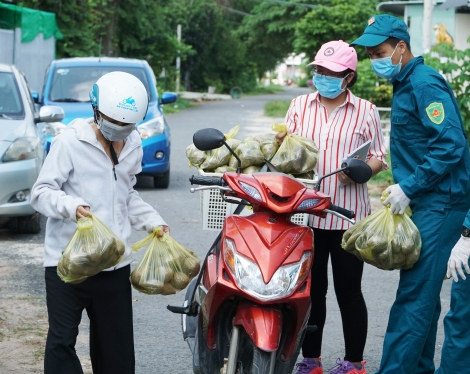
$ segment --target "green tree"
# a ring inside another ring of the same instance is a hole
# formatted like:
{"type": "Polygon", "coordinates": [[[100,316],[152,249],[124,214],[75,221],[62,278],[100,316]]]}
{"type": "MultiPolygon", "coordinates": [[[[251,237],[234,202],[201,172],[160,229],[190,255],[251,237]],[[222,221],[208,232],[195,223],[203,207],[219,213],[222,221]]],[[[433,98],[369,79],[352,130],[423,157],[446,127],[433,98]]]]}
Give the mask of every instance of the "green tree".
{"type": "Polygon", "coordinates": [[[357,69],[358,79],[356,83],[351,89],[354,94],[359,97],[369,101],[378,107],[391,107],[392,93],[393,88],[387,79],[379,78],[372,69],[369,59],[366,59],[358,62],[357,69]]]}
{"type": "Polygon", "coordinates": [[[215,2],[211,0],[175,0],[171,3],[173,7],[171,23],[175,29],[179,22],[182,26],[182,39],[184,43],[191,46],[192,50],[182,62],[181,68],[183,85],[190,90],[206,91],[208,86],[215,86],[218,92],[227,92],[234,86],[240,86],[245,91],[252,89],[256,83],[256,78],[253,65],[246,59],[246,49],[242,42],[233,35],[234,23],[232,14],[228,14],[215,2]]]}
{"type": "Polygon", "coordinates": [[[20,0],[13,3],[17,5],[56,13],[57,25],[65,38],[56,42],[56,53],[57,57],[80,57],[94,55],[98,54],[99,44],[99,38],[95,38],[98,27],[93,10],[94,6],[94,2],[87,0],[70,1],[64,0],[20,0]]]}
{"type": "MultiPolygon", "coordinates": [[[[285,1],[285,3],[276,3],[264,1],[258,3],[251,10],[251,16],[247,16],[243,18],[242,25],[234,32],[243,42],[247,49],[247,54],[250,60],[256,67],[256,71],[259,79],[263,76],[265,72],[274,69],[278,62],[282,61],[286,57],[294,50],[293,45],[295,38],[295,24],[304,17],[312,8],[301,6],[295,1],[285,1]],[[289,2],[293,5],[285,4],[289,2]]],[[[316,6],[318,1],[304,0],[301,2],[316,6]]]]}
{"type": "MultiPolygon", "coordinates": [[[[332,40],[343,40],[346,42],[351,42],[363,33],[367,20],[376,13],[375,8],[379,0],[357,0],[353,2],[338,0],[332,0],[324,5],[312,10],[298,21],[295,28],[295,38],[293,44],[296,52],[300,53],[303,52],[312,60],[322,44],[332,40]]],[[[366,54],[362,47],[357,50],[360,59],[366,58],[366,54]]]]}
{"type": "MultiPolygon", "coordinates": [[[[459,50],[450,45],[441,43],[431,49],[431,53],[424,56],[426,63],[441,73],[449,83],[455,94],[462,118],[465,130],[470,142],[470,53],[470,48],[463,50],[459,50]]],[[[469,37],[466,42],[470,42],[469,37]]]]}

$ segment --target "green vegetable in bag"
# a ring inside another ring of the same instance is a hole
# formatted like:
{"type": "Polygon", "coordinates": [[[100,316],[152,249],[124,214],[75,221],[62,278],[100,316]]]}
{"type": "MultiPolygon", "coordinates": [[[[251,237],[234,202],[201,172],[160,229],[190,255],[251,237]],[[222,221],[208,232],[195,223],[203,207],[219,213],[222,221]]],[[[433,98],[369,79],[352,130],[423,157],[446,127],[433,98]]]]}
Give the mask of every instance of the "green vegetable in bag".
{"type": "Polygon", "coordinates": [[[223,165],[225,166],[221,166],[214,170],[216,171],[213,172],[217,173],[234,172],[236,171],[236,169],[229,167],[231,166],[223,165]]]}
{"type": "Polygon", "coordinates": [[[144,255],[130,275],[130,281],[133,287],[140,292],[152,295],[156,294],[167,295],[173,294],[187,287],[191,279],[195,277],[199,272],[200,268],[200,263],[196,254],[180,245],[172,238],[167,234],[160,235],[158,227],[153,233],[133,245],[132,248],[136,251],[149,244],[144,255]]]}
{"type": "MultiPolygon", "coordinates": [[[[221,166],[228,165],[232,155],[226,146],[222,144],[222,146],[214,150],[210,151],[203,163],[199,167],[205,171],[212,171],[216,169],[221,166]]],[[[228,134],[225,135],[225,139],[230,148],[235,151],[241,142],[234,138],[237,134],[239,130],[240,126],[238,125],[231,129],[228,134]]]]}
{"type": "MultiPolygon", "coordinates": [[[[422,245],[419,231],[410,218],[411,211],[408,207],[405,214],[392,214],[389,205],[362,220],[343,234],[342,247],[347,251],[352,253],[365,262],[384,270],[391,270],[401,268],[406,270],[411,268],[418,259],[422,245]]],[[[381,198],[382,202],[386,199],[387,195],[384,193],[381,198]]]]}
{"type": "MultiPolygon", "coordinates": [[[[289,174],[302,174],[310,171],[314,169],[318,160],[318,149],[314,141],[305,138],[294,134],[289,135],[287,134],[284,139],[277,152],[271,160],[271,163],[275,166],[278,171],[289,174]]],[[[272,127],[273,131],[280,133],[287,132],[287,126],[284,124],[280,124],[274,123],[272,127]]]]}
{"type": "Polygon", "coordinates": [[[191,167],[193,166],[197,168],[204,162],[207,156],[205,151],[202,151],[196,148],[196,147],[193,143],[186,148],[186,155],[189,161],[189,166],[191,167]]]}
{"type": "Polygon", "coordinates": [[[245,174],[251,174],[259,172],[261,168],[260,166],[250,166],[242,170],[242,173],[245,174]]]}
{"type": "Polygon", "coordinates": [[[73,236],[65,248],[59,261],[57,268],[57,272],[59,276],[64,282],[76,284],[82,282],[87,278],[96,274],[119,263],[123,256],[125,251],[125,245],[110,229],[95,216],[91,215],[90,217],[80,218],[77,223],[77,228],[73,236]]]}
{"type": "Polygon", "coordinates": [[[260,149],[263,155],[263,157],[269,161],[274,157],[279,148],[279,144],[278,144],[274,134],[270,133],[266,134],[260,135],[258,135],[252,138],[259,143],[260,149]]]}
{"type": "MultiPolygon", "coordinates": [[[[251,138],[246,138],[238,147],[235,152],[241,161],[241,167],[242,169],[246,168],[250,166],[256,166],[263,165],[265,162],[264,157],[260,149],[259,143],[251,138]]],[[[231,156],[229,166],[236,169],[238,165],[237,159],[233,156],[231,156]]]]}

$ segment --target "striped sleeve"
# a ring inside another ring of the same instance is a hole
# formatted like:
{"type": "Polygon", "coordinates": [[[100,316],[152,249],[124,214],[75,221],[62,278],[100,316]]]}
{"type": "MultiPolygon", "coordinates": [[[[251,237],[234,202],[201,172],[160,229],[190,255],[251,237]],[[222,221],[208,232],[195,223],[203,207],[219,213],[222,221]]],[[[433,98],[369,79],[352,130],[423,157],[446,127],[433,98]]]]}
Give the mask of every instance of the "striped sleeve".
{"type": "Polygon", "coordinates": [[[291,103],[285,117],[285,122],[287,126],[287,127],[292,133],[296,133],[298,129],[297,122],[298,114],[297,116],[296,107],[296,102],[297,102],[299,98],[294,98],[291,102],[291,103]]]}

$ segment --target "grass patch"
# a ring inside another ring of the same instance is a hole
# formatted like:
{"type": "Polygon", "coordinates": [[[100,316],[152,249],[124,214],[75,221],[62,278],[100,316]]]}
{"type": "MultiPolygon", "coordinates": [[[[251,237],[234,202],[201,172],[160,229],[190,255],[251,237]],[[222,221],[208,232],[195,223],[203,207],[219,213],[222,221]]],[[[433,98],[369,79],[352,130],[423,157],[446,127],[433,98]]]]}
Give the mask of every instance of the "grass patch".
{"type": "Polygon", "coordinates": [[[45,352],[45,348],[43,347],[38,349],[37,349],[32,352],[33,353],[33,357],[37,360],[42,360],[44,357],[45,352]]]}
{"type": "Polygon", "coordinates": [[[256,87],[252,90],[248,92],[244,92],[243,95],[250,96],[256,95],[271,94],[279,93],[284,91],[284,87],[277,85],[271,85],[267,86],[258,86],[256,87]]]}
{"type": "Polygon", "coordinates": [[[285,117],[286,114],[291,102],[286,100],[275,100],[269,102],[265,104],[264,111],[266,116],[275,117],[285,117]]]}
{"type": "Polygon", "coordinates": [[[165,114],[173,114],[185,109],[195,107],[195,105],[188,100],[180,98],[179,97],[175,103],[167,104],[163,105],[163,110],[165,114]]]}
{"type": "Polygon", "coordinates": [[[5,336],[3,332],[0,331],[0,342],[2,342],[4,338],[4,336],[5,336]]]}

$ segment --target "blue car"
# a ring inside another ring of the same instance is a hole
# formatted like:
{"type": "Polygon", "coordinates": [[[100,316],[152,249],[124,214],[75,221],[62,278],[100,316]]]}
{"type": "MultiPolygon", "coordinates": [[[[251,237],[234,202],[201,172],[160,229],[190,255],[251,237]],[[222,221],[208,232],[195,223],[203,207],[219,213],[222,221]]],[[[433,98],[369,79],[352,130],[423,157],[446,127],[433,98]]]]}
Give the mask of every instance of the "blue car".
{"type": "Polygon", "coordinates": [[[91,57],[89,58],[71,58],[52,61],[46,72],[42,96],[41,105],[50,105],[59,106],[65,111],[65,116],[62,122],[45,123],[42,129],[46,136],[46,150],[49,150],[53,137],[57,135],[73,120],[77,118],[88,118],[93,116],[92,108],[89,97],[89,93],[93,85],[102,75],[114,71],[122,71],[132,74],[142,81],[149,95],[149,106],[145,120],[137,124],[137,130],[141,136],[143,149],[142,171],[141,175],[148,175],[154,177],[154,187],[159,188],[168,188],[170,178],[170,131],[162,110],[162,105],[175,102],[177,98],[176,94],[167,92],[163,93],[160,99],[156,88],[156,80],[153,70],[145,60],[130,59],[124,58],[91,57]]]}

